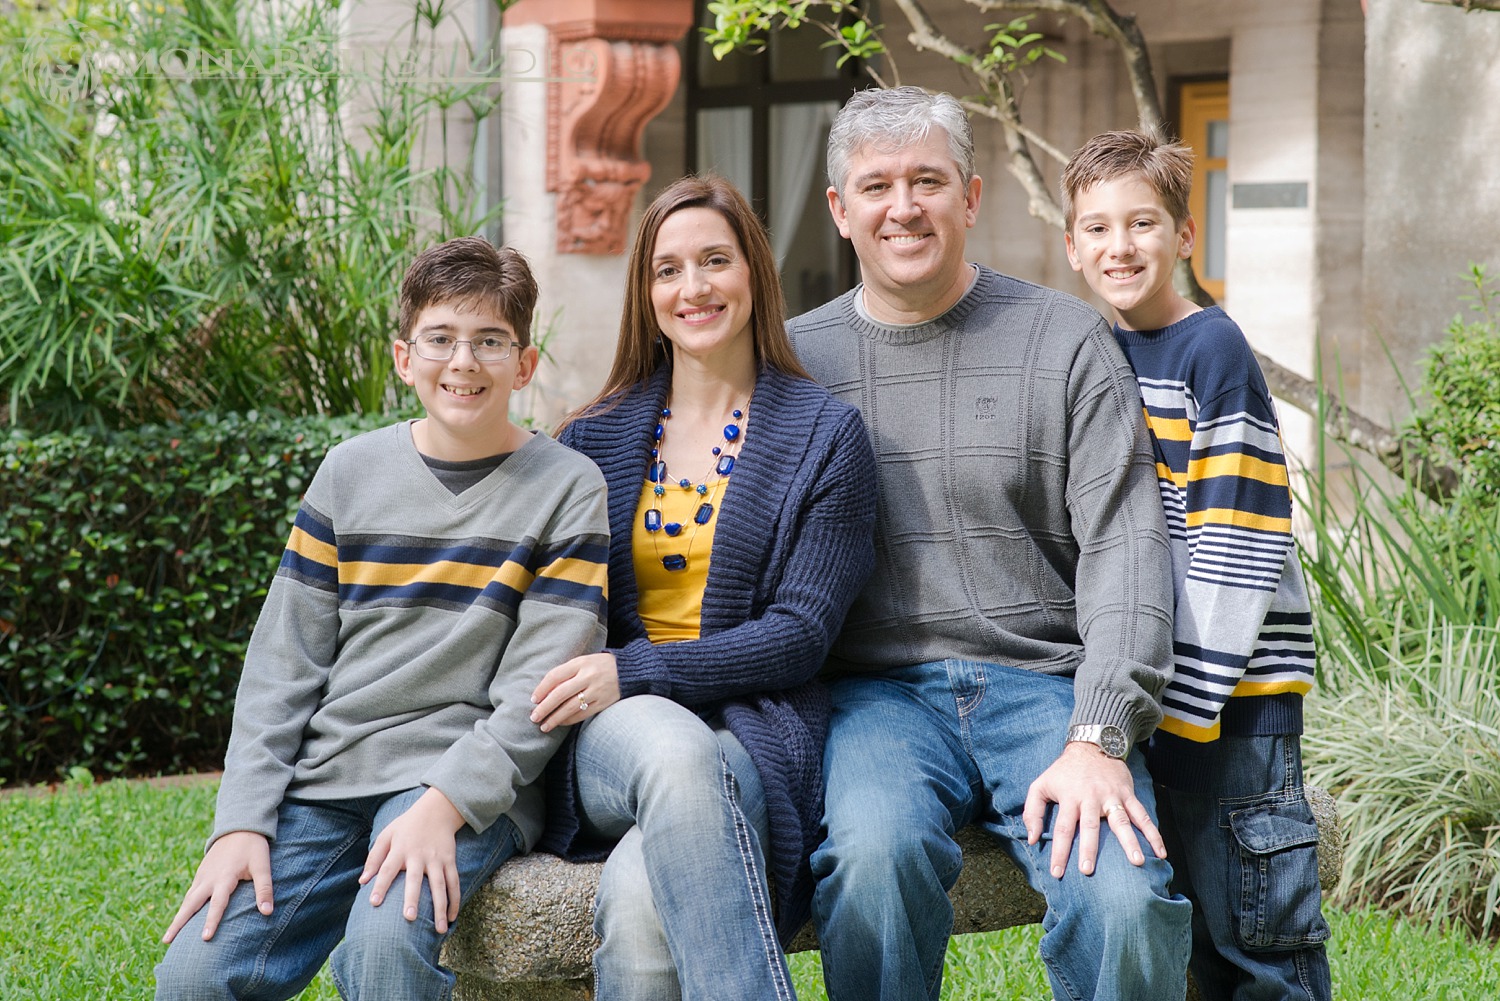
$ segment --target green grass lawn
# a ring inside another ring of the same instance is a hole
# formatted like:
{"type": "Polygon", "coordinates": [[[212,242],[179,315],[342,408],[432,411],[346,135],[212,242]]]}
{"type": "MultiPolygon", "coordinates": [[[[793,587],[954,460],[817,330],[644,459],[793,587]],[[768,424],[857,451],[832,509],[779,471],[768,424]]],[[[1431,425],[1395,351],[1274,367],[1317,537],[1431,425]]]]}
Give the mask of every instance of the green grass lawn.
{"type": "MultiPolygon", "coordinates": [[[[0,794],[0,997],[9,1001],[119,1001],[151,997],[153,968],[163,950],[158,941],[187,885],[210,823],[215,785],[207,782],[159,788],[142,783],[112,782],[96,785],[74,784],[52,793],[0,794]]],[[[1500,997],[1500,948],[1462,934],[1445,934],[1373,911],[1345,912],[1329,909],[1335,994],[1339,1001],[1442,999],[1500,997]]],[[[944,998],[954,1001],[1043,1001],[1050,997],[1036,952],[1039,927],[960,937],[949,949],[944,998]]],[[[801,1001],[824,1000],[817,954],[800,954],[791,959],[801,1001]]],[[[325,972],[302,996],[305,1001],[332,1001],[337,997],[325,972]]]]}

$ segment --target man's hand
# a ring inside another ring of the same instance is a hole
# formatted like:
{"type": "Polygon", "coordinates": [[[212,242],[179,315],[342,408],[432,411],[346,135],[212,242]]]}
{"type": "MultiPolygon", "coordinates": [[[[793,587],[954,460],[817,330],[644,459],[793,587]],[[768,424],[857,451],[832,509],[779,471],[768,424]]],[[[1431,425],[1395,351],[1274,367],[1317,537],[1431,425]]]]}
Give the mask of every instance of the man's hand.
{"type": "Polygon", "coordinates": [[[258,910],[264,916],[273,912],[273,890],[271,876],[269,842],[262,834],[235,830],[215,840],[197,869],[192,883],[161,941],[170,943],[185,924],[207,903],[208,910],[202,935],[204,941],[212,939],[234,891],[242,881],[253,880],[258,910]]]}
{"type": "Polygon", "coordinates": [[[1029,844],[1037,844],[1043,832],[1048,802],[1057,804],[1051,855],[1051,875],[1060,879],[1065,871],[1075,833],[1079,833],[1079,873],[1092,875],[1097,859],[1101,818],[1105,819],[1133,865],[1142,866],[1145,860],[1134,828],[1143,832],[1158,858],[1166,858],[1166,847],[1144,804],[1136,798],[1131,774],[1124,761],[1106,756],[1097,745],[1086,742],[1068,742],[1059,758],[1030,785],[1023,813],[1029,844]]]}
{"type": "Polygon", "coordinates": [[[380,906],[398,873],[406,872],[403,915],[408,921],[416,921],[423,877],[427,880],[433,899],[436,932],[443,934],[457,917],[461,902],[461,886],[456,864],[456,834],[466,822],[444,793],[435,788],[429,788],[414,804],[380,833],[367,858],[359,883],[364,885],[374,880],[370,901],[373,906],[380,906]]]}
{"type": "Polygon", "coordinates": [[[549,671],[534,690],[531,700],[537,705],[531,714],[532,721],[538,723],[543,732],[548,732],[558,726],[578,723],[621,700],[616,659],[613,653],[603,652],[573,658],[549,671]]]}

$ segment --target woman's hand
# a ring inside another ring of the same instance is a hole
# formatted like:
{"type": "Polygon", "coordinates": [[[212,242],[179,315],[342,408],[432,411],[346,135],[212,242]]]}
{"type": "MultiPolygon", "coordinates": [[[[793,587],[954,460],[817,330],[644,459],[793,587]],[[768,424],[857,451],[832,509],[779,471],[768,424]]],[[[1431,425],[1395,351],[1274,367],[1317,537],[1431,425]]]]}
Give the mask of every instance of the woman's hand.
{"type": "Polygon", "coordinates": [[[537,704],[531,715],[532,721],[538,723],[543,732],[549,732],[558,726],[578,723],[621,700],[615,654],[603,652],[573,658],[548,672],[532,694],[532,701],[537,704]]]}

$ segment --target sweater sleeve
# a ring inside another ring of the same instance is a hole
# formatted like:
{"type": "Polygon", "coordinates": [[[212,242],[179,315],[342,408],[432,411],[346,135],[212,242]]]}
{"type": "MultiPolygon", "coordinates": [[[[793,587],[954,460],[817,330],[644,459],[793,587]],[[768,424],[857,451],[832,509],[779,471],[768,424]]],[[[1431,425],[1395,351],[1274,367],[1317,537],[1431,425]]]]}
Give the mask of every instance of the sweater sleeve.
{"type": "Polygon", "coordinates": [[[739,625],[689,641],[656,645],[641,637],[615,651],[622,695],[657,694],[693,708],[756,692],[788,688],[811,681],[819,671],[850,606],[874,566],[875,464],[869,438],[857,413],[850,409],[834,430],[822,455],[813,488],[796,514],[783,573],[769,604],[757,615],[739,625]]]}
{"type": "MultiPolygon", "coordinates": [[[[1247,668],[1294,545],[1291,529],[1291,496],[1283,451],[1270,399],[1245,379],[1207,401],[1201,401],[1192,429],[1184,493],[1189,558],[1176,608],[1174,653],[1181,684],[1172,685],[1167,712],[1174,717],[1173,731],[1202,740],[1213,735],[1218,717],[1247,668]],[[1190,691],[1190,704],[1174,706],[1190,691]]],[[[1252,355],[1240,364],[1255,365],[1252,355]]]]}
{"type": "Polygon", "coordinates": [[[424,775],[423,782],[442,791],[471,826],[482,831],[514,806],[518,790],[536,781],[568,731],[562,727],[545,734],[530,718],[532,692],[548,670],[572,658],[601,650],[605,638],[608,543],[608,526],[604,491],[595,470],[590,477],[579,479],[572,492],[551,519],[548,531],[537,541],[532,579],[518,607],[516,626],[506,644],[488,692],[493,711],[450,747],[424,775]]]}
{"type": "Polygon", "coordinates": [[[236,697],[231,732],[209,845],[228,832],[244,830],[275,839],[279,804],[292,777],[306,725],[316,709],[336,655],[340,622],[335,524],[320,511],[329,487],[325,460],[298,511],[291,534],[248,645],[236,697]]]}
{"type": "Polygon", "coordinates": [[[1085,653],[1076,673],[1073,724],[1110,724],[1120,727],[1133,742],[1145,738],[1160,721],[1158,698],[1170,676],[1173,596],[1169,543],[1137,384],[1131,369],[1101,320],[1080,348],[1069,376],[1067,506],[1079,552],[1075,574],[1076,618],[1085,653]]]}

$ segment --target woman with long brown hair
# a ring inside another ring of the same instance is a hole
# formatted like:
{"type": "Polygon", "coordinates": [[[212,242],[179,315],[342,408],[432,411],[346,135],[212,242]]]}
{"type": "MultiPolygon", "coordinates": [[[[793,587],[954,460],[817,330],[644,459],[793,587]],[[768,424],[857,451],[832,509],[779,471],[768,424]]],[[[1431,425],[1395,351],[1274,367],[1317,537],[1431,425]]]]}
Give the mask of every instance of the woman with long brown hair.
{"type": "Polygon", "coordinates": [[[807,858],[818,837],[828,696],[814,679],[854,597],[871,570],[875,488],[871,447],[857,410],[835,400],[805,374],[788,340],[776,266],[764,228],[735,187],[716,177],[687,177],[666,188],[646,211],[633,246],[616,357],[604,391],[562,424],[559,440],[594,459],[608,482],[611,532],[607,650],[554,668],[537,689],[535,718],[544,728],[577,725],[549,772],[549,829],[541,846],[572,858],[608,857],[597,898],[596,997],[602,1001],[641,998],[792,998],[783,949],[809,912],[812,883],[807,858]]]}

